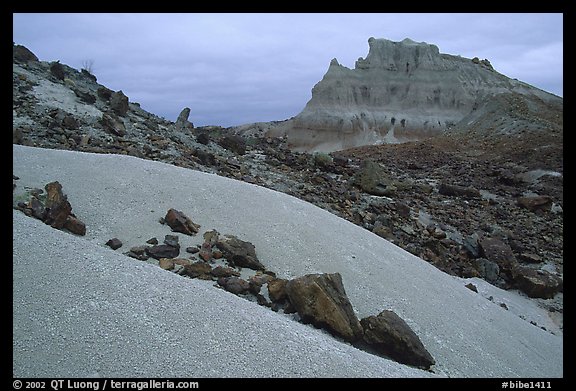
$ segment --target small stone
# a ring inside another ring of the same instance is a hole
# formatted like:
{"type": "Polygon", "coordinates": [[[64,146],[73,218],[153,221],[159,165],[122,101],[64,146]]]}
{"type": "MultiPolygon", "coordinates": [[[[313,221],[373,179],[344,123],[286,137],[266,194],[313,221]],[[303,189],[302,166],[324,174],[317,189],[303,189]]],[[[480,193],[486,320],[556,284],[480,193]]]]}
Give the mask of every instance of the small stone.
{"type": "Polygon", "coordinates": [[[176,258],[179,254],[180,251],[179,248],[164,244],[158,245],[150,247],[146,247],[146,254],[156,259],[167,258],[176,258]]]}
{"type": "Polygon", "coordinates": [[[471,283],[469,283],[465,285],[465,287],[473,291],[474,292],[478,293],[477,287],[473,284],[471,283]]]}
{"type": "Polygon", "coordinates": [[[179,237],[175,235],[165,235],[164,244],[165,244],[172,247],[177,248],[179,249],[180,247],[179,241],[179,237]]]}
{"type": "Polygon", "coordinates": [[[508,308],[506,304],[502,302],[498,304],[500,305],[499,306],[505,309],[506,310],[508,310],[508,308]]]}
{"type": "Polygon", "coordinates": [[[213,276],[217,278],[224,277],[230,277],[234,276],[236,277],[240,277],[240,273],[234,269],[229,267],[217,266],[216,268],[212,269],[211,274],[213,276]]]}
{"type": "Polygon", "coordinates": [[[168,258],[161,258],[159,261],[159,265],[162,269],[167,270],[171,270],[173,269],[175,264],[173,260],[168,258]]]}
{"type": "Polygon", "coordinates": [[[192,278],[207,279],[211,279],[211,273],[212,269],[210,264],[200,261],[188,265],[184,265],[185,270],[187,275],[192,278]]]}
{"type": "Polygon", "coordinates": [[[270,299],[274,302],[284,302],[287,298],[286,285],[289,280],[276,278],[272,280],[268,281],[267,287],[270,299]]]}
{"type": "Polygon", "coordinates": [[[235,294],[244,294],[248,292],[250,287],[248,282],[238,277],[222,277],[217,279],[217,284],[223,287],[225,290],[235,294]]]}
{"type": "Polygon", "coordinates": [[[106,242],[106,245],[112,249],[112,250],[116,250],[122,247],[122,242],[117,238],[112,238],[106,242]]]}
{"type": "Polygon", "coordinates": [[[207,262],[211,260],[212,258],[212,251],[210,243],[206,242],[204,242],[201,247],[200,251],[199,252],[199,257],[205,261],[207,262]]]}
{"type": "Polygon", "coordinates": [[[196,247],[188,247],[184,250],[189,253],[194,254],[198,253],[200,249],[196,247]]]}
{"type": "Polygon", "coordinates": [[[157,245],[158,243],[158,239],[155,237],[152,238],[146,241],[146,243],[153,245],[157,245]]]}
{"type": "Polygon", "coordinates": [[[219,234],[218,231],[214,230],[209,230],[211,231],[206,231],[203,236],[205,242],[209,243],[211,247],[212,246],[214,245],[218,242],[219,238],[219,234]]]}

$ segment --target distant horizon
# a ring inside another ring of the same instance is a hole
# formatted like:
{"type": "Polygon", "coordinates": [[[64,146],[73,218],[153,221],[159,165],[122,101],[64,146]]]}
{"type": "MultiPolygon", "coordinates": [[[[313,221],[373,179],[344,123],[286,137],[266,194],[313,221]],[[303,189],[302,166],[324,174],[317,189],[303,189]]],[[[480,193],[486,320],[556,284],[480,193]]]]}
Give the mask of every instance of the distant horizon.
{"type": "Polygon", "coordinates": [[[184,106],[191,109],[190,120],[196,126],[212,125],[226,127],[258,122],[283,121],[300,113],[311,98],[311,90],[324,76],[332,59],[336,58],[341,65],[354,69],[355,60],[368,54],[368,38],[387,39],[398,42],[406,39],[437,45],[441,53],[470,58],[488,59],[497,72],[563,98],[563,14],[13,14],[13,42],[28,48],[42,61],[57,61],[79,70],[90,60],[99,83],[114,90],[121,90],[134,102],[150,113],[174,122],[184,106]]]}

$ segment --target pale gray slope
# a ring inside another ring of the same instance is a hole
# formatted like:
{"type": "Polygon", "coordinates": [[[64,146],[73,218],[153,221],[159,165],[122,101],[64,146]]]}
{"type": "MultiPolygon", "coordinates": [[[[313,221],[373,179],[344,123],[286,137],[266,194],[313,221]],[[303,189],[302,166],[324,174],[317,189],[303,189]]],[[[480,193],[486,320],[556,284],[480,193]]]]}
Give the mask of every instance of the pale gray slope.
{"type": "Polygon", "coordinates": [[[13,372],[15,377],[300,377],[428,377],[428,373],[374,356],[337,341],[322,331],[309,327],[212,286],[205,281],[187,279],[144,262],[137,261],[52,228],[15,210],[14,215],[14,313],[13,372]]]}
{"type": "MultiPolygon", "coordinates": [[[[159,345],[170,344],[169,334],[176,340],[188,340],[187,333],[198,333],[206,352],[193,352],[186,368],[202,367],[202,357],[217,362],[215,375],[296,376],[413,376],[425,375],[376,357],[382,372],[370,371],[372,360],[359,353],[365,362],[355,360],[335,373],[330,361],[349,362],[351,348],[339,343],[332,345],[316,340],[323,333],[291,322],[280,315],[228,294],[124,257],[100,246],[115,235],[125,242],[122,252],[155,236],[161,239],[170,230],[157,221],[171,207],[182,211],[202,226],[200,233],[212,229],[252,242],[262,263],[285,279],[314,272],[340,272],[349,297],[360,318],[388,309],[394,310],[413,328],[437,362],[435,373],[455,377],[561,377],[563,373],[563,339],[533,326],[463,286],[462,282],[443,273],[427,263],[372,233],[301,200],[257,186],[195,171],[127,156],[91,154],[14,146],[14,174],[20,177],[18,186],[40,187],[54,179],[61,182],[76,215],[87,224],[87,238],[70,237],[64,251],[45,237],[50,229],[21,218],[15,220],[14,262],[32,262],[55,273],[50,284],[42,285],[43,278],[35,278],[29,267],[15,268],[15,331],[20,325],[25,328],[14,348],[15,364],[27,371],[38,368],[30,362],[38,351],[59,352],[69,344],[77,349],[75,356],[67,358],[67,364],[84,376],[83,370],[97,370],[97,366],[84,367],[91,359],[83,356],[91,350],[100,352],[103,377],[120,370],[123,360],[133,366],[137,363],[151,372],[141,374],[151,376],[168,371],[173,360],[159,357],[175,349],[174,357],[182,358],[177,342],[159,351],[159,345]],[[20,283],[39,287],[56,298],[67,297],[71,303],[68,312],[52,307],[61,316],[81,316],[84,322],[98,322],[85,307],[92,306],[104,318],[89,331],[96,340],[83,339],[80,325],[64,340],[58,337],[58,320],[28,315],[41,310],[44,299],[17,287],[20,283]],[[251,349],[241,364],[219,366],[219,362],[232,362],[225,350],[208,349],[207,330],[216,327],[216,346],[231,338],[230,350],[251,349]],[[62,291],[77,277],[85,278],[88,305],[62,291]],[[134,344],[121,344],[124,327],[133,324],[134,344]],[[105,353],[106,332],[112,346],[123,346],[119,357],[105,353]],[[257,356],[266,370],[253,373],[252,355],[257,356]],[[294,373],[278,364],[283,362],[282,355],[299,368],[294,373]],[[221,314],[225,326],[214,325],[214,312],[221,314]],[[155,295],[170,290],[173,283],[175,294],[161,299],[155,295]],[[23,310],[19,297],[31,302],[30,309],[23,310]],[[73,260],[90,264],[96,271],[75,264],[73,260]],[[57,285],[59,272],[67,276],[65,282],[57,285]],[[115,272],[108,272],[108,266],[121,262],[115,272]],[[290,335],[288,344],[284,349],[279,341],[290,335]],[[193,290],[189,300],[183,298],[186,289],[193,290]],[[146,355],[155,365],[141,364],[146,355]],[[353,370],[354,364],[366,367],[360,372],[353,370]],[[27,337],[33,330],[41,340],[27,337]],[[177,297],[175,306],[159,310],[174,303],[169,297],[177,297]],[[39,241],[29,253],[33,237],[39,241]],[[50,268],[49,263],[61,264],[62,268],[50,268]],[[92,287],[87,282],[106,280],[92,287]],[[100,292],[106,292],[106,300],[99,300],[100,292]],[[299,354],[307,355],[299,361],[293,358],[299,354]],[[185,317],[172,317],[182,312],[188,313],[185,317]],[[164,324],[165,333],[155,333],[164,324]],[[251,368],[244,372],[241,368],[245,363],[251,368]],[[86,269],[86,277],[76,275],[86,269]],[[114,293],[119,301],[110,300],[114,293]],[[67,275],[67,268],[76,268],[67,275]]],[[[201,239],[179,235],[182,246],[199,243],[201,239]]],[[[46,364],[43,360],[35,362],[55,369],[57,364],[46,364]]]]}

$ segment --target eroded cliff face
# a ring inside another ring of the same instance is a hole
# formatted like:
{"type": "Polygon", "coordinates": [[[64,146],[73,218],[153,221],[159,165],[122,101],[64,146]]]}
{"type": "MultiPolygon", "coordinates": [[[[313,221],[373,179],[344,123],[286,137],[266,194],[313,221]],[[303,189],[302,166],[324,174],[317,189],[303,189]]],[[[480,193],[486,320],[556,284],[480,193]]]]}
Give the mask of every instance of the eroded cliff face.
{"type": "Polygon", "coordinates": [[[473,111],[484,105],[489,97],[502,93],[533,94],[544,100],[561,99],[520,81],[511,79],[495,71],[488,60],[471,59],[440,53],[438,47],[424,42],[417,43],[409,39],[398,42],[382,39],[369,38],[369,56],[357,59],[354,70],[340,65],[336,59],[332,60],[325,76],[312,90],[312,98],[301,113],[292,119],[283,123],[270,133],[274,135],[285,134],[293,149],[308,151],[334,151],[362,145],[385,143],[395,143],[437,135],[452,127],[473,111]]]}

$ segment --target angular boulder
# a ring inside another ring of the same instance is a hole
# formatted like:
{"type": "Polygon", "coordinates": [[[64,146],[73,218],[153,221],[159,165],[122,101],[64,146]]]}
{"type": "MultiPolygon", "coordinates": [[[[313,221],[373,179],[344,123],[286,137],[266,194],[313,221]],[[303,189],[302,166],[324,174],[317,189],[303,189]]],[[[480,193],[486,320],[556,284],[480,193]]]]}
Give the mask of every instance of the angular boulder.
{"type": "Polygon", "coordinates": [[[550,211],[552,204],[552,198],[549,196],[541,196],[529,196],[521,197],[517,198],[517,204],[521,207],[533,211],[542,210],[546,211],[550,211]]]}
{"type": "Polygon", "coordinates": [[[544,270],[536,270],[529,267],[519,266],[514,271],[514,281],[518,289],[526,293],[529,297],[549,299],[553,298],[562,288],[563,283],[562,279],[544,270]]]}
{"type": "Polygon", "coordinates": [[[222,277],[217,280],[218,285],[222,286],[226,291],[236,294],[235,295],[248,293],[250,286],[248,282],[238,277],[222,277]]]}
{"type": "Polygon", "coordinates": [[[284,279],[277,278],[269,281],[267,287],[270,299],[274,302],[282,302],[287,299],[286,286],[288,280],[284,279]]]}
{"type": "Polygon", "coordinates": [[[246,152],[246,142],[241,136],[235,135],[225,135],[218,141],[219,145],[226,149],[231,151],[239,155],[244,155],[246,152]]]}
{"type": "Polygon", "coordinates": [[[199,261],[188,265],[184,265],[185,274],[192,278],[204,279],[208,280],[212,278],[211,273],[212,269],[210,265],[205,262],[199,261]]]}
{"type": "Polygon", "coordinates": [[[481,198],[480,191],[472,187],[466,187],[455,185],[448,184],[443,182],[440,185],[438,189],[439,194],[444,195],[457,197],[470,198],[481,198]]]}
{"type": "Polygon", "coordinates": [[[510,277],[512,271],[518,263],[511,248],[508,244],[497,238],[495,238],[484,236],[478,242],[480,253],[481,256],[497,264],[500,269],[500,273],[505,272],[510,277]]]}
{"type": "Polygon", "coordinates": [[[297,312],[304,323],[311,323],[317,327],[325,329],[334,335],[341,337],[347,341],[352,342],[362,337],[362,328],[353,310],[344,288],[341,275],[337,273],[331,274],[310,274],[290,280],[286,284],[286,293],[290,302],[297,312]]]}
{"type": "Polygon", "coordinates": [[[235,235],[225,235],[217,240],[216,247],[222,252],[224,257],[235,266],[244,267],[256,270],[265,270],[265,267],[260,262],[257,257],[254,246],[252,243],[240,240],[235,235]]]}
{"type": "Polygon", "coordinates": [[[125,116],[129,108],[128,102],[128,98],[122,91],[118,91],[111,94],[110,99],[110,107],[116,114],[121,116],[125,116]]]}
{"type": "Polygon", "coordinates": [[[170,208],[164,218],[165,223],[168,224],[173,231],[183,233],[192,236],[198,233],[200,225],[196,224],[187,216],[183,212],[170,208]]]}
{"type": "Polygon", "coordinates": [[[156,259],[159,260],[162,258],[176,258],[179,254],[180,250],[178,248],[164,244],[160,244],[162,245],[158,245],[150,247],[146,247],[145,251],[147,255],[156,259]]]}
{"type": "Polygon", "coordinates": [[[354,178],[354,183],[358,186],[365,192],[372,195],[381,196],[389,196],[394,194],[397,189],[393,182],[389,177],[385,169],[378,163],[370,159],[367,159],[362,162],[360,170],[354,178]]]}
{"type": "Polygon", "coordinates": [[[23,62],[28,62],[33,61],[38,62],[39,60],[37,56],[27,48],[25,46],[19,45],[13,45],[13,59],[14,61],[23,62]]]}
{"type": "Polygon", "coordinates": [[[104,113],[100,122],[102,126],[106,132],[117,136],[122,137],[126,135],[126,129],[124,124],[118,117],[113,114],[104,113]]]}
{"type": "Polygon", "coordinates": [[[368,344],[380,353],[390,357],[401,363],[414,366],[425,369],[429,369],[435,362],[418,337],[405,321],[392,311],[385,310],[376,316],[371,316],[364,318],[360,321],[364,332],[363,339],[368,344]]]}
{"type": "Polygon", "coordinates": [[[224,277],[240,277],[240,273],[234,269],[229,267],[218,266],[213,269],[212,268],[211,274],[212,276],[217,278],[224,277]]]}
{"type": "Polygon", "coordinates": [[[60,229],[63,228],[71,212],[72,208],[67,199],[67,196],[62,193],[62,185],[57,181],[46,184],[45,188],[47,195],[45,206],[46,206],[47,212],[44,222],[50,225],[54,228],[60,229]]]}

